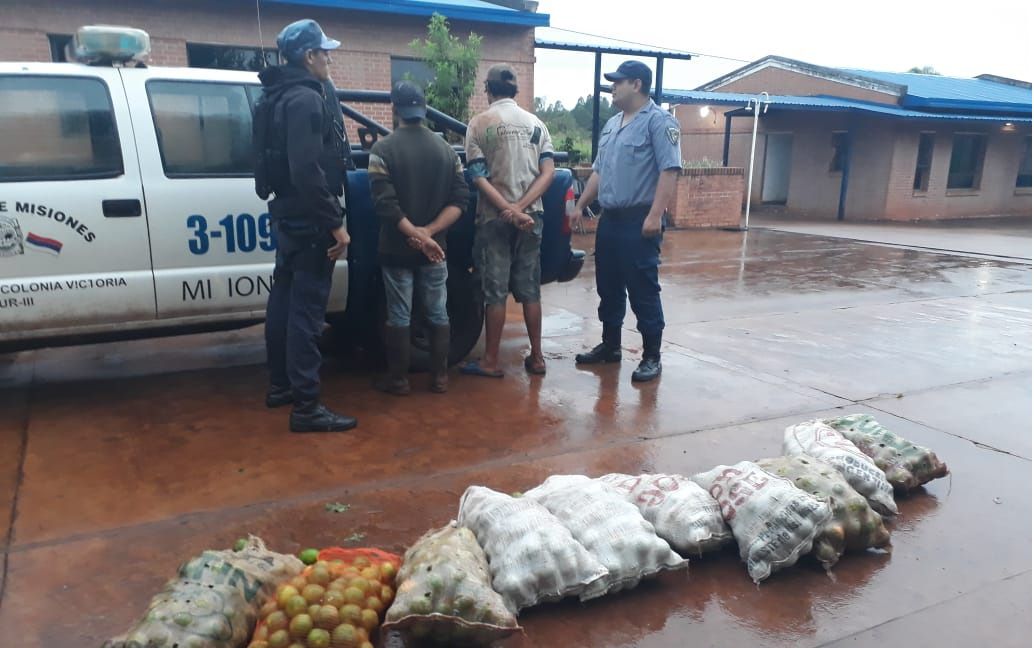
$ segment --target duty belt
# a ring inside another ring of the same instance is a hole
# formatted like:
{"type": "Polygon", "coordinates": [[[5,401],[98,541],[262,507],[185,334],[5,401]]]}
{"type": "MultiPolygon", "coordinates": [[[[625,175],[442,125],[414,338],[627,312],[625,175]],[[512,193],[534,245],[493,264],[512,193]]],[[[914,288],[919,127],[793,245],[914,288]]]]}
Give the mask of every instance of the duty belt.
{"type": "Polygon", "coordinates": [[[603,216],[620,219],[642,219],[646,217],[652,207],[652,203],[625,207],[613,208],[603,207],[603,216]]]}

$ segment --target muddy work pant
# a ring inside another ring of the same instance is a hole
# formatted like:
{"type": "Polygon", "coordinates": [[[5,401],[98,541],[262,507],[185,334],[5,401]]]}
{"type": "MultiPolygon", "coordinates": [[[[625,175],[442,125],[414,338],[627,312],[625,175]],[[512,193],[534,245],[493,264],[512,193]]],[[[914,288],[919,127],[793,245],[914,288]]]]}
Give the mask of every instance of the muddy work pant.
{"type": "Polygon", "coordinates": [[[278,227],[276,260],[273,285],[267,305],[265,331],[267,358],[272,388],[291,388],[295,403],[313,402],[319,400],[321,355],[318,346],[318,340],[323,328],[331,285],[334,262],[327,257],[327,250],[333,243],[332,237],[326,232],[291,234],[278,227]]]}
{"type": "Polygon", "coordinates": [[[665,328],[658,275],[662,235],[645,239],[642,234],[643,223],[651,205],[633,207],[614,209],[605,208],[597,227],[595,249],[595,271],[597,290],[600,300],[598,315],[605,329],[620,330],[626,313],[626,296],[637,319],[637,329],[646,337],[659,336],[665,328]]]}

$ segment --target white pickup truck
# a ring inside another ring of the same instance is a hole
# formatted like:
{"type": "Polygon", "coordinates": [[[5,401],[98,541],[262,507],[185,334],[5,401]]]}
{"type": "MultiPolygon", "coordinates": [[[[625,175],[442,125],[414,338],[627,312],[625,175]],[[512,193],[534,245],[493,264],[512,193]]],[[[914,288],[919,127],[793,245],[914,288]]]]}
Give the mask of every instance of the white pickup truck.
{"type": "MultiPolygon", "coordinates": [[[[262,320],[271,283],[276,241],[266,204],[253,192],[252,108],[261,91],[256,73],[203,69],[89,65],[78,63],[0,63],[0,348],[17,348],[173,331],[232,326],[262,320]]],[[[372,211],[365,169],[349,172],[349,230],[353,239],[347,263],[337,263],[327,319],[355,331],[377,330],[380,273],[376,264],[377,219],[372,211]]],[[[470,277],[473,214],[469,211],[450,233],[450,313],[453,317],[453,361],[470,351],[481,330],[481,312],[470,277]]],[[[547,212],[543,244],[543,282],[569,280],[579,273],[584,253],[572,251],[563,208],[571,185],[570,173],[561,169],[545,199],[547,212]]]]}
{"type": "MultiPolygon", "coordinates": [[[[0,64],[0,278],[0,320],[5,339],[41,337],[158,325],[190,324],[195,319],[261,318],[271,283],[274,238],[266,204],[255,195],[252,174],[251,106],[261,90],[255,74],[215,70],[99,67],[70,64],[0,64]]],[[[347,263],[337,264],[331,310],[344,310],[347,297],[347,263]]]]}

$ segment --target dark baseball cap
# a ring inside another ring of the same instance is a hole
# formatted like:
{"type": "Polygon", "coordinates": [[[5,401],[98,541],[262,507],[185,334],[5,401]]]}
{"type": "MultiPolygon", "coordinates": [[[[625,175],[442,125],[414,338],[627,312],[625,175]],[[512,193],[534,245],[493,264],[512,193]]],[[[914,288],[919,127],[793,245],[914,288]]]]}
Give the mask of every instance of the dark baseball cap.
{"type": "Polygon", "coordinates": [[[616,71],[604,74],[604,78],[609,81],[614,82],[627,79],[638,79],[642,80],[644,87],[652,85],[652,72],[648,66],[641,62],[633,60],[628,60],[619,65],[616,71]]]}
{"type": "Polygon", "coordinates": [[[499,63],[490,67],[486,76],[486,81],[494,83],[502,83],[517,87],[517,77],[516,73],[511,66],[505,63],[499,63]]]}
{"type": "Polygon", "coordinates": [[[391,90],[391,101],[399,117],[404,120],[421,119],[426,117],[426,100],[423,90],[417,85],[408,81],[398,81],[391,90]]]}
{"type": "Polygon", "coordinates": [[[318,23],[311,19],[303,19],[287,25],[277,36],[277,47],[283,57],[287,60],[293,62],[298,60],[309,50],[332,50],[340,47],[341,42],[327,37],[318,23]]]}

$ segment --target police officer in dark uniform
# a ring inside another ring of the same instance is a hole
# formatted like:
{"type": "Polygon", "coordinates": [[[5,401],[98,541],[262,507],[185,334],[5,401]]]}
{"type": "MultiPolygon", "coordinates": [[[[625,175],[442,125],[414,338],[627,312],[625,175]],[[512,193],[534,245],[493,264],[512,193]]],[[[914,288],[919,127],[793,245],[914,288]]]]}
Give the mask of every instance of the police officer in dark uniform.
{"type": "Polygon", "coordinates": [[[256,132],[256,149],[261,152],[256,170],[256,188],[262,196],[260,177],[265,178],[275,196],[268,205],[278,238],[274,282],[267,305],[266,344],[271,383],[265,404],[270,408],[293,404],[289,425],[292,432],[344,431],[356,427],[357,419],[332,412],[319,402],[321,353],[316,345],[324,323],[334,263],[345,255],[350,239],[343,222],[343,211],[338,198],[343,187],[342,133],[327,102],[325,87],[330,78],[330,51],[340,46],[340,42],[327,38],[315,20],[301,20],[284,27],[276,40],[284,65],[265,69],[259,74],[264,90],[256,110],[256,131],[262,110],[266,133],[256,132]]]}
{"type": "Polygon", "coordinates": [[[661,374],[660,351],[664,322],[658,277],[662,236],[662,217],[674,194],[678,174],[681,169],[680,128],[674,117],[656,105],[650,97],[652,71],[639,61],[626,61],[614,72],[603,75],[613,83],[613,104],[622,111],[609,120],[601,130],[599,152],[593,166],[594,171],[569,218],[573,227],[577,225],[583,211],[598,195],[603,210],[596,232],[595,267],[599,301],[598,315],[603,325],[603,342],[590,351],[576,355],[577,364],[617,363],[621,361],[621,331],[625,314],[626,292],[643,338],[643,358],[631,378],[636,382],[652,381],[661,374]]]}

